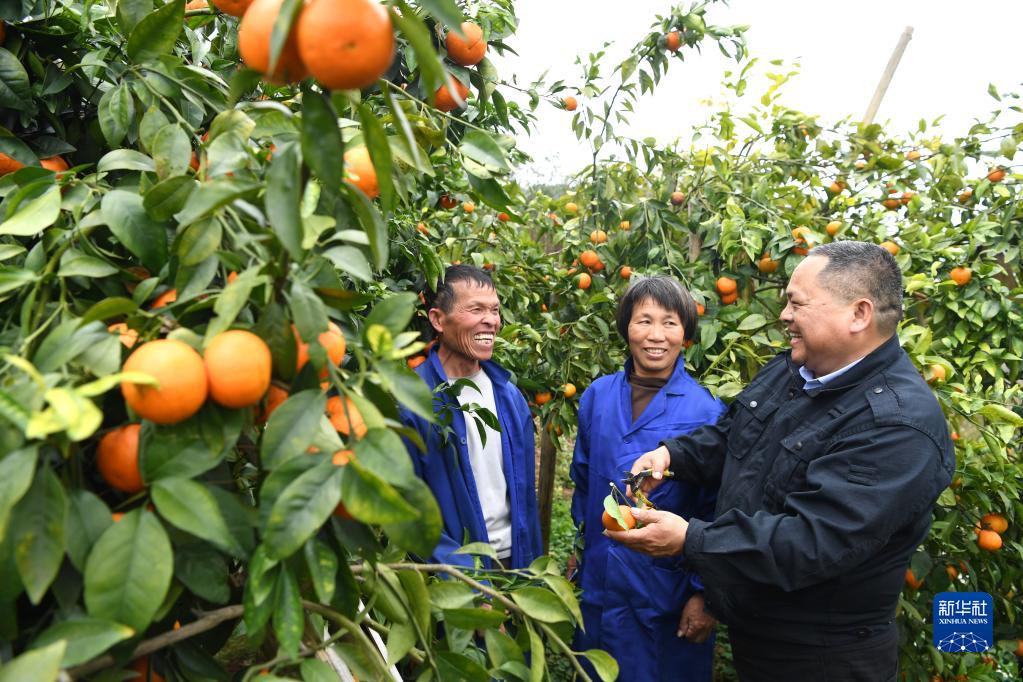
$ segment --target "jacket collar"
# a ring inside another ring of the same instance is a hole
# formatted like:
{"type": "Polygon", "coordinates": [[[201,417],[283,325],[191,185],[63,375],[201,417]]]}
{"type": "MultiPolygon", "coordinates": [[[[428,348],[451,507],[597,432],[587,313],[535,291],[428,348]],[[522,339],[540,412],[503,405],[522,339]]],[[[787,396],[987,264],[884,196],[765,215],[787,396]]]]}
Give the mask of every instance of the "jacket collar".
{"type": "MultiPolygon", "coordinates": [[[[665,385],[662,389],[666,394],[677,395],[685,395],[690,379],[685,369],[684,355],[680,354],[672,374],[665,385]]],[[[634,363],[631,355],[626,361],[624,367],[624,377],[628,385],[628,379],[634,368],[634,363]]]]}
{"type": "MultiPolygon", "coordinates": [[[[900,356],[902,352],[897,333],[893,335],[848,371],[833,381],[820,388],[813,391],[812,395],[844,390],[859,383],[894,363],[900,356]]],[[[786,354],[786,363],[791,376],[795,379],[806,383],[798,371],[798,366],[794,365],[791,358],[791,349],[786,354]]]]}
{"type": "MultiPolygon", "coordinates": [[[[481,361],[480,365],[493,384],[503,386],[510,382],[510,373],[494,361],[481,361]]],[[[439,343],[431,349],[427,358],[427,363],[433,376],[434,384],[449,381],[438,354],[439,343]]]]}

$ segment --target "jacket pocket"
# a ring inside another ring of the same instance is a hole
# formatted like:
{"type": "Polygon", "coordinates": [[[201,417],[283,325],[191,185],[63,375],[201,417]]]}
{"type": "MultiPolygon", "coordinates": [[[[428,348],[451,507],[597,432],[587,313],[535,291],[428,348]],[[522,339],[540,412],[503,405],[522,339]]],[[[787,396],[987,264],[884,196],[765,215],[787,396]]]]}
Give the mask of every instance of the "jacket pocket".
{"type": "Polygon", "coordinates": [[[804,432],[794,433],[780,441],[781,447],[766,477],[764,488],[765,498],[772,513],[779,513],[788,494],[805,489],[808,463],[818,455],[821,445],[814,432],[804,432]]]}
{"type": "Polygon", "coordinates": [[[729,455],[737,459],[743,459],[762,437],[778,405],[777,401],[772,399],[773,393],[768,386],[762,384],[758,386],[752,386],[738,396],[729,408],[732,412],[733,419],[729,434],[728,447],[729,455]]]}

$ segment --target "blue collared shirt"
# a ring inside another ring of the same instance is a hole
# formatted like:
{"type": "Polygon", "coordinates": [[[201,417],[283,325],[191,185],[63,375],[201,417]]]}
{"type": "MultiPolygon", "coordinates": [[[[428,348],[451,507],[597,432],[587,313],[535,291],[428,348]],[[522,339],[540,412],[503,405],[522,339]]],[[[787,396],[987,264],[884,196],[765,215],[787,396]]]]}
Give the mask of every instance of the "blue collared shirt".
{"type": "Polygon", "coordinates": [[[811,370],[807,369],[805,365],[800,367],[798,371],[801,376],[806,382],[804,386],[804,391],[810,392],[822,389],[828,383],[838,378],[859,363],[864,358],[859,358],[851,363],[833,372],[818,378],[816,378],[811,370]]]}

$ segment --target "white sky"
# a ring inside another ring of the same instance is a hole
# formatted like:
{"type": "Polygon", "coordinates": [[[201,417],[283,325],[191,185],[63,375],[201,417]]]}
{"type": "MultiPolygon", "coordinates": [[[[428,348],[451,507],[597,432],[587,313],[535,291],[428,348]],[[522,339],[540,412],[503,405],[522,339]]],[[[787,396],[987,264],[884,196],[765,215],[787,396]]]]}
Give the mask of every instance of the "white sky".
{"type": "MultiPolygon", "coordinates": [[[[1003,91],[1020,91],[1023,71],[1017,48],[1023,19],[1023,4],[1014,0],[975,0],[955,3],[949,0],[858,0],[854,3],[829,3],[806,0],[734,0],[729,5],[711,4],[705,19],[712,25],[750,24],[747,39],[750,56],[760,57],[759,67],[767,70],[771,59],[784,59],[787,64],[801,63],[801,73],[783,87],[782,103],[830,123],[850,115],[857,120],[863,115],[898,38],[908,24],[915,31],[876,118],[899,134],[915,127],[920,117],[931,121],[944,113],[943,130],[950,136],[964,131],[972,122],[998,106],[986,93],[989,82],[1003,91]]],[[[521,24],[510,45],[520,54],[494,59],[502,77],[526,85],[548,69],[547,81],[577,82],[582,69],[574,64],[576,57],[599,50],[604,41],[614,40],[605,63],[609,68],[624,57],[624,50],[645,35],[657,15],[666,13],[672,4],[665,0],[519,0],[515,6],[521,24]]],[[[692,126],[708,119],[708,100],[723,101],[722,72],[736,66],[709,43],[701,56],[689,51],[683,63],[674,62],[654,93],[638,101],[630,126],[620,131],[636,138],[652,136],[663,142],[689,137],[692,126]]],[[[573,173],[587,163],[591,153],[586,142],[576,140],[570,128],[570,113],[541,103],[536,134],[518,142],[537,161],[528,175],[550,180],[573,173]]],[[[746,111],[766,88],[766,78],[753,78],[740,111],[746,111]]]]}

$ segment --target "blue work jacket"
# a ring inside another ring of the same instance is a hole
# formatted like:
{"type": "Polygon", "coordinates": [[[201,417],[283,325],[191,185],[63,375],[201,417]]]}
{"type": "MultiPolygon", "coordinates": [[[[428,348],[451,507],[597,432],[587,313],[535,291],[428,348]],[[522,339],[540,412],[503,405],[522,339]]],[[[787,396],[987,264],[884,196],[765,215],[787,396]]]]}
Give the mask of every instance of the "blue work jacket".
{"type": "MultiPolygon", "coordinates": [[[[711,680],[713,639],[699,646],[675,637],[684,604],[696,592],[704,590],[698,575],[688,570],[680,557],[655,559],[610,541],[602,532],[603,499],[610,493],[610,482],[625,492],[622,480],[640,454],[656,449],[661,441],[716,421],[726,408],[686,373],[681,358],[667,384],[661,388],[634,423],[632,417],[632,392],[627,377],[633,361],[628,360],[624,371],[598,378],[581,396],[578,434],[570,472],[575,486],[571,512],[577,527],[583,527],[584,546],[579,576],[585,632],[578,633],[576,648],[602,647],[618,659],[625,680],[711,680]]],[[[687,482],[667,480],[648,497],[656,507],[687,518],[712,519],[716,493],[687,482]]]]}
{"type": "MultiPolygon", "coordinates": [[[[452,553],[467,542],[490,542],[469,458],[466,434],[466,417],[456,401],[443,394],[434,394],[435,413],[448,408],[453,415],[451,427],[454,433],[445,438],[442,425],[433,424],[403,407],[401,414],[402,422],[418,431],[426,446],[426,453],[407,442],[417,475],[425,481],[437,500],[443,520],[442,536],[430,560],[468,567],[473,566],[473,556],[452,553]]],[[[538,517],[535,483],[534,423],[527,404],[520,391],[511,383],[509,373],[491,360],[480,363],[493,385],[503,456],[503,468],[508,490],[512,531],[512,551],[509,568],[524,568],[542,554],[542,541],[538,517]]],[[[431,390],[448,380],[435,347],[416,371],[431,390]]]]}

